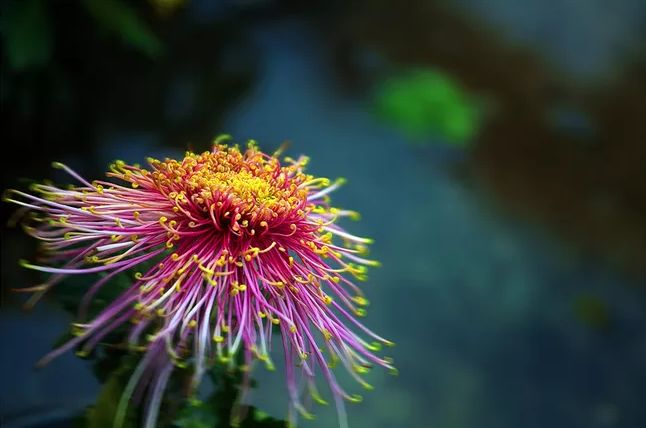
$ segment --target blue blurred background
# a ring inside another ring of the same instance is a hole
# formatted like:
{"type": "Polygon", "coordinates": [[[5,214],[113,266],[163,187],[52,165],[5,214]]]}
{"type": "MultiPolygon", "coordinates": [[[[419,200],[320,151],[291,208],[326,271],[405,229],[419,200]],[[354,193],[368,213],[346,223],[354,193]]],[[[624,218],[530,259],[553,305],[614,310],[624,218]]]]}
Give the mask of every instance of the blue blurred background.
{"type": "MultiPolygon", "coordinates": [[[[240,143],[252,137],[269,153],[288,140],[290,155],[308,154],[313,174],[349,179],[333,198],[337,205],[361,211],[363,221],[347,225],[357,234],[375,237],[372,255],[383,262],[364,286],[371,303],[366,324],[398,343],[392,352],[401,375],[371,374],[376,390],[349,411],[350,427],[517,428],[646,428],[646,3],[640,0],[453,0],[282,1],[258,0],[78,0],[3,0],[2,6],[2,188],[26,187],[29,179],[64,179],[49,167],[51,160],[63,161],[88,177],[99,177],[110,160],[143,162],[146,156],[181,156],[186,149],[205,150],[216,135],[230,132],[240,143]]],[[[68,354],[37,372],[32,367],[73,320],[51,299],[25,314],[20,308],[24,296],[10,290],[35,284],[39,278],[18,268],[17,259],[34,257],[36,246],[17,229],[2,227],[2,310],[0,314],[0,426],[32,427],[38,419],[60,420],[92,403],[100,387],[87,363],[68,354]]],[[[283,418],[287,401],[281,376],[258,369],[252,401],[271,415],[283,418]]],[[[336,427],[335,410],[323,407],[303,427],[336,427]]],[[[6,225],[13,208],[3,204],[2,219],[6,225]]]]}

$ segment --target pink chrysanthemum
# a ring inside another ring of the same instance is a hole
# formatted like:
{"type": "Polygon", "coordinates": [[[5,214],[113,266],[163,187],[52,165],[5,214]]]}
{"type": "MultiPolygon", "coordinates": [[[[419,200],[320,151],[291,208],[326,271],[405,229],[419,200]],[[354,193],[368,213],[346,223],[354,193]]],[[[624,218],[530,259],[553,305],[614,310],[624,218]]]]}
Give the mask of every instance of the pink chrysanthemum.
{"type": "Polygon", "coordinates": [[[217,140],[212,151],[199,154],[188,152],[182,161],[149,159],[150,169],[115,162],[107,176],[124,181],[126,186],[106,181],[88,182],[62,164],[55,164],[80,182],[80,186],[64,189],[46,183],[32,186],[38,196],[12,190],[5,199],[23,206],[30,212],[25,228],[29,234],[41,240],[49,261],[43,267],[23,262],[26,267],[51,274],[46,283],[34,288],[35,299],[68,275],[104,272],[103,276],[88,289],[78,316],[83,317],[95,293],[117,274],[147,266],[146,271],[134,273],[133,285],[93,318],[74,325],[77,336],[45,357],[44,363],[76,346],[85,354],[116,328],[131,322],[127,343],[144,354],[125,390],[117,419],[122,418],[132,394],[146,393],[146,427],[154,427],[164,389],[175,365],[190,365],[193,369],[193,386],[197,386],[205,371],[218,361],[233,364],[233,356],[242,351],[246,367],[260,359],[271,369],[272,331],[278,330],[284,352],[291,421],[295,421],[295,410],[308,417],[305,394],[324,404],[315,387],[319,371],[331,389],[340,417],[340,424],[345,425],[343,399],[357,401],[361,397],[344,392],[330,369],[339,362],[366,388],[371,387],[359,376],[374,364],[394,370],[389,359],[376,356],[381,344],[392,344],[364,327],[355,317],[364,315],[367,302],[361,291],[349,278],[365,279],[366,266],[378,264],[363,257],[370,240],[351,235],[334,223],[341,217],[356,217],[356,213],[331,207],[327,195],[342,184],[303,173],[308,158],[286,159],[283,166],[277,157],[261,153],[252,142],[243,153],[236,147],[226,147],[217,140]]]}

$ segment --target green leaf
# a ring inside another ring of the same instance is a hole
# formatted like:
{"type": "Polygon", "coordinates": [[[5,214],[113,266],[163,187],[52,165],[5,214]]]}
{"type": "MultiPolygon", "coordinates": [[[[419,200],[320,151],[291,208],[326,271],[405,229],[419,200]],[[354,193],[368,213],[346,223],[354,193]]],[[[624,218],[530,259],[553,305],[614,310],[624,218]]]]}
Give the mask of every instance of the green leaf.
{"type": "MultiPolygon", "coordinates": [[[[76,316],[81,302],[86,293],[95,282],[106,276],[105,272],[89,276],[79,276],[71,275],[67,277],[59,284],[52,288],[48,295],[58,302],[64,309],[74,316],[76,316]]],[[[116,275],[103,285],[90,301],[88,309],[87,319],[92,319],[111,302],[117,298],[137,281],[135,277],[135,270],[130,270],[116,275]]],[[[137,269],[142,272],[148,271],[157,261],[148,261],[137,266],[137,269]]],[[[47,276],[43,276],[43,280],[46,280],[47,276]]]]}
{"type": "Polygon", "coordinates": [[[285,421],[273,418],[252,406],[247,407],[244,411],[244,419],[237,421],[231,416],[236,412],[232,411],[238,406],[238,400],[240,392],[240,383],[242,379],[242,372],[238,370],[230,370],[217,367],[209,372],[211,379],[215,385],[216,389],[204,402],[197,400],[189,400],[187,404],[180,412],[179,417],[174,421],[174,426],[178,428],[227,428],[234,426],[241,428],[285,428],[287,425],[285,421]]]}
{"type": "Polygon", "coordinates": [[[240,426],[240,428],[284,428],[289,425],[283,420],[276,419],[270,416],[254,407],[250,407],[248,416],[243,422],[240,426]]]}
{"type": "MultiPolygon", "coordinates": [[[[62,282],[51,289],[50,294],[63,308],[74,316],[76,316],[81,301],[91,285],[106,274],[100,274],[89,277],[73,276],[68,277],[62,282]]],[[[94,296],[90,302],[88,310],[88,319],[91,319],[126,290],[131,287],[135,280],[132,272],[125,272],[117,275],[106,283],[100,289],[94,296]]]]}
{"type": "Polygon", "coordinates": [[[126,350],[122,349],[99,346],[95,352],[89,357],[92,361],[92,371],[96,378],[102,383],[108,382],[109,379],[116,373],[121,373],[134,367],[136,362],[136,358],[126,350]]]}
{"type": "Polygon", "coordinates": [[[5,2],[3,11],[0,15],[0,22],[4,43],[5,50],[10,67],[15,70],[21,70],[32,67],[38,67],[47,64],[51,57],[53,48],[51,26],[45,5],[43,0],[17,0],[5,2]]]}
{"type": "MultiPolygon", "coordinates": [[[[129,356],[121,359],[119,367],[111,373],[105,382],[94,405],[89,408],[86,413],[86,428],[112,428],[114,423],[114,419],[122,395],[133,369],[135,362],[135,358],[129,356]]],[[[122,427],[125,428],[135,428],[137,417],[130,407],[122,427]]]]}
{"type": "Polygon", "coordinates": [[[583,323],[591,328],[604,329],[608,327],[611,323],[610,309],[607,303],[599,297],[591,294],[582,294],[577,297],[573,303],[574,312],[577,318],[583,323]]]}
{"type": "Polygon", "coordinates": [[[213,428],[217,426],[218,418],[213,409],[209,408],[209,404],[201,403],[191,403],[184,407],[181,411],[178,418],[174,421],[174,426],[178,428],[213,428]]]}
{"type": "Polygon", "coordinates": [[[126,3],[120,0],[83,0],[83,3],[95,20],[108,31],[119,35],[123,41],[152,58],[159,56],[162,52],[162,43],[145,22],[140,19],[133,8],[126,3]]]}
{"type": "Polygon", "coordinates": [[[452,144],[463,145],[468,143],[475,135],[479,127],[480,117],[478,106],[450,76],[435,70],[411,70],[381,82],[377,88],[374,100],[376,112],[382,118],[412,137],[437,136],[442,137],[452,144]]]}

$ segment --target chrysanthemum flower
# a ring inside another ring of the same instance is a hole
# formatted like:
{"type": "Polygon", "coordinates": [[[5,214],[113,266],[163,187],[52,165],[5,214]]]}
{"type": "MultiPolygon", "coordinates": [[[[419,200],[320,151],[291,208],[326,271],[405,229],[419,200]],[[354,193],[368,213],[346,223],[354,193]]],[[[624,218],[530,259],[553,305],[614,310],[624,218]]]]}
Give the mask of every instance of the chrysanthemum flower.
{"type": "Polygon", "coordinates": [[[117,420],[122,418],[131,396],[146,396],[145,426],[154,427],[162,395],[175,365],[190,366],[193,370],[193,387],[197,386],[205,371],[218,361],[233,364],[235,355],[242,353],[246,368],[259,359],[271,369],[272,332],[278,330],[284,354],[291,421],[298,412],[307,417],[311,399],[324,404],[315,384],[319,375],[327,382],[339,413],[341,426],[345,424],[343,400],[358,401],[361,396],[348,394],[337,381],[332,369],[339,362],[366,388],[371,387],[359,376],[375,365],[394,370],[389,359],[376,356],[381,344],[392,344],[369,330],[354,317],[365,315],[366,298],[351,279],[365,280],[366,266],[378,264],[363,257],[371,240],[351,235],[336,224],[338,218],[358,216],[355,212],[330,207],[328,194],[343,184],[303,173],[308,158],[286,159],[284,165],[274,156],[263,154],[252,141],[245,151],[220,144],[222,139],[216,140],[213,150],[198,154],[188,152],[182,161],[149,159],[150,169],[117,161],[106,176],[123,181],[87,181],[63,164],[55,164],[81,183],[64,189],[50,184],[33,185],[35,195],[13,190],[5,198],[29,211],[25,225],[26,232],[41,240],[48,260],[42,266],[23,262],[25,267],[51,274],[44,284],[33,288],[35,300],[68,275],[104,273],[87,291],[80,308],[79,317],[86,318],[87,306],[101,287],[110,287],[113,276],[126,271],[135,271],[132,285],[91,320],[82,319],[73,327],[77,336],[45,357],[45,362],[74,347],[87,354],[108,334],[124,324],[129,326],[127,343],[144,354],[124,392],[117,420]]]}

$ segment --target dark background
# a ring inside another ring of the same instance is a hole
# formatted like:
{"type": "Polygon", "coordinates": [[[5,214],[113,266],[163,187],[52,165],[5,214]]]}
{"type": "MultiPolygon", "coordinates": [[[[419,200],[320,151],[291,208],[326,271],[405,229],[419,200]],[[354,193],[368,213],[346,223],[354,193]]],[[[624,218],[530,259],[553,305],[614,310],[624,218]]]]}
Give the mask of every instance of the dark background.
{"type": "MultiPolygon", "coordinates": [[[[364,286],[371,303],[366,324],[398,343],[392,352],[401,375],[395,378],[375,371],[371,379],[376,388],[360,405],[348,407],[351,427],[523,428],[646,428],[646,49],[646,3],[639,0],[458,0],[397,0],[329,1],[155,0],[136,2],[109,0],[1,0],[2,60],[2,188],[27,188],[31,180],[67,180],[49,165],[56,159],[90,178],[100,177],[112,159],[143,163],[146,156],[182,156],[186,149],[205,150],[219,133],[231,133],[240,143],[252,137],[269,153],[288,140],[288,155],[310,155],[313,174],[349,179],[333,198],[337,205],[361,211],[362,221],[348,226],[354,233],[375,237],[372,255],[383,262],[364,286]],[[410,73],[441,78],[416,86],[410,73]],[[387,97],[393,84],[402,89],[396,99],[387,97]]],[[[73,413],[93,402],[99,387],[86,363],[68,354],[38,372],[32,367],[73,320],[48,298],[27,314],[19,308],[25,297],[11,289],[37,284],[38,277],[18,268],[17,260],[34,256],[37,246],[17,228],[6,227],[14,208],[2,203],[2,310],[0,314],[0,420],[9,427],[29,426],[30,420],[73,413]]],[[[252,394],[255,404],[276,417],[283,417],[287,401],[280,375],[258,370],[259,389],[252,394]]],[[[301,423],[306,427],[336,426],[334,409],[319,408],[317,421],[301,423]]]]}

